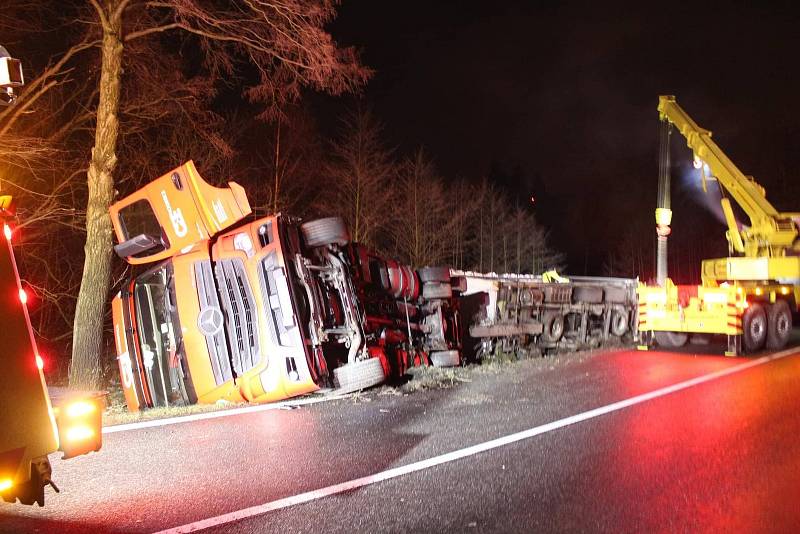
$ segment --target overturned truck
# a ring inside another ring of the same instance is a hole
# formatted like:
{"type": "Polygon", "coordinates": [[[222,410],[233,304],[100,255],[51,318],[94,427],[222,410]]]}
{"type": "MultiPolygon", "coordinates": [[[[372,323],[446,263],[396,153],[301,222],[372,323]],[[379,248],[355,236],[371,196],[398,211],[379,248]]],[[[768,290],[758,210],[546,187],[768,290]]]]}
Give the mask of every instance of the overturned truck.
{"type": "Polygon", "coordinates": [[[630,335],[634,321],[635,281],[615,283],[598,279],[561,284],[528,277],[482,277],[483,286],[491,280],[494,287],[479,291],[478,275],[452,271],[446,267],[426,267],[414,270],[352,241],[341,219],[334,217],[305,222],[283,214],[254,218],[243,189],[233,182],[220,189],[204,182],[191,160],[115,204],[110,211],[118,242],[115,251],[135,268],[112,304],[115,340],[123,389],[129,409],[221,401],[269,402],[326,389],[349,392],[379,384],[391,376],[401,376],[413,365],[457,366],[469,358],[485,358],[511,346],[518,354],[578,346],[596,339],[597,324],[602,323],[603,334],[630,335]],[[623,314],[627,329],[615,324],[623,314]]]}

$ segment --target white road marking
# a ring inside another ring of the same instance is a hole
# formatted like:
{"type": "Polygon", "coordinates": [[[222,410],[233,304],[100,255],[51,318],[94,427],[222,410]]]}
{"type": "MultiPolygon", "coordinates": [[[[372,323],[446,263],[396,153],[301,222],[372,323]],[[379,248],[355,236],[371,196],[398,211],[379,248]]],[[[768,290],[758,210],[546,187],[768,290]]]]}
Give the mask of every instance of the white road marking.
{"type": "Polygon", "coordinates": [[[517,442],[616,411],[739,372],[798,353],[797,347],[685,381],[549,423],[434,457],[352,480],[228,513],[160,531],[154,534],[175,534],[193,532],[226,524],[345,492],[461,459],[517,442]]]}
{"type": "Polygon", "coordinates": [[[296,407],[308,405],[344,398],[349,395],[332,395],[328,396],[285,401],[275,403],[242,407],[182,416],[108,426],[102,429],[102,434],[108,434],[139,429],[165,426],[189,422],[226,417],[249,413],[296,407]]]}

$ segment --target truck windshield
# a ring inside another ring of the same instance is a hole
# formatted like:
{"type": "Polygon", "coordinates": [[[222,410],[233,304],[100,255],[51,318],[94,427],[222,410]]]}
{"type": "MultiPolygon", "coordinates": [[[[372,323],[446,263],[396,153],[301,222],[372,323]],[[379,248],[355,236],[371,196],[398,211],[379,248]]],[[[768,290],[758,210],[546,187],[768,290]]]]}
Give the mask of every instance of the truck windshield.
{"type": "Polygon", "coordinates": [[[135,282],[134,293],[139,350],[141,357],[141,363],[150,393],[153,406],[166,406],[174,404],[183,404],[188,402],[185,381],[186,372],[181,331],[176,304],[172,262],[166,262],[138,277],[135,282]]]}

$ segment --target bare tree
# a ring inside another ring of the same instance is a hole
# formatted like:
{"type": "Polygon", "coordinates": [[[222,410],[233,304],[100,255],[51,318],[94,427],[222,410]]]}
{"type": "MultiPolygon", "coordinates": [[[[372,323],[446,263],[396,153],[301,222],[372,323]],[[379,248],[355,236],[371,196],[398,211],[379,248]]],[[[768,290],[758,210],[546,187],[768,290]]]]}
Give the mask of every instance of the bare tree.
{"type": "Polygon", "coordinates": [[[369,110],[358,109],[348,113],[342,120],[342,135],[331,145],[331,158],[327,173],[331,183],[331,194],[321,199],[321,205],[332,213],[339,213],[347,224],[355,241],[374,247],[379,245],[388,222],[387,216],[392,194],[397,188],[393,186],[397,171],[392,151],[386,148],[381,137],[383,128],[369,110]]]}
{"type": "Polygon", "coordinates": [[[427,155],[420,149],[403,163],[395,191],[391,229],[391,235],[395,253],[401,259],[416,267],[441,264],[450,261],[456,243],[455,232],[459,224],[459,214],[452,211],[448,192],[427,155]]]}
{"type": "Polygon", "coordinates": [[[469,244],[467,257],[471,259],[471,268],[483,272],[495,272],[499,271],[537,274],[550,269],[563,267],[564,255],[550,248],[547,242],[547,231],[537,221],[530,209],[522,208],[503,191],[485,179],[473,188],[467,218],[474,223],[467,225],[470,233],[465,240],[469,244]]]}
{"type": "Polygon", "coordinates": [[[282,116],[273,123],[259,122],[249,124],[246,129],[245,137],[260,140],[254,144],[257,148],[244,153],[237,159],[243,175],[237,178],[241,183],[253,185],[251,203],[258,214],[285,212],[306,218],[316,214],[314,208],[323,189],[319,187],[325,176],[325,163],[323,146],[317,124],[307,107],[301,104],[282,109],[282,116]]]}

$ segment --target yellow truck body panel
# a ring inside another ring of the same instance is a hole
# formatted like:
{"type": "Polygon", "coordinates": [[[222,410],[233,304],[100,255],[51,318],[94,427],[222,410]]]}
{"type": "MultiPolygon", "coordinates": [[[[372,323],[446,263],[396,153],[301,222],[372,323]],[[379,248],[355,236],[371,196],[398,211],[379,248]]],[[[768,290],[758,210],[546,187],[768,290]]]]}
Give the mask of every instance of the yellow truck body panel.
{"type": "Polygon", "coordinates": [[[58,435],[44,378],[39,362],[36,345],[28,320],[24,294],[17,275],[11,239],[12,233],[10,226],[3,224],[5,236],[0,238],[0,320],[3,330],[3,347],[0,353],[0,390],[3,394],[0,418],[0,489],[9,489],[30,479],[31,460],[47,455],[59,449],[58,435]]]}

